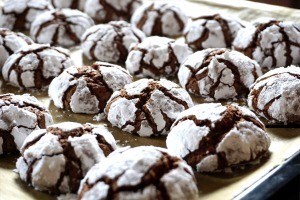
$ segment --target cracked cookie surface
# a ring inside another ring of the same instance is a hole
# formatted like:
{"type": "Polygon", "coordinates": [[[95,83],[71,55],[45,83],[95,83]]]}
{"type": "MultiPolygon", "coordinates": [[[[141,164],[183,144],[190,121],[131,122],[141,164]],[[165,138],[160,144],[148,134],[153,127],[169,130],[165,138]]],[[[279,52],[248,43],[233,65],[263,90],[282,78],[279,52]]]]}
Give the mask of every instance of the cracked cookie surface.
{"type": "Polygon", "coordinates": [[[113,93],[113,92],[121,89],[127,84],[132,83],[132,78],[128,72],[120,66],[102,62],[97,62],[90,66],[76,67],[71,67],[66,70],[59,76],[52,81],[49,87],[49,94],[50,98],[54,101],[55,106],[63,109],[67,109],[77,113],[96,114],[103,113],[107,102],[113,93]]]}
{"type": "Polygon", "coordinates": [[[21,150],[21,157],[17,160],[16,167],[21,179],[35,188],[35,189],[48,192],[52,194],[76,193],[79,187],[80,182],[84,177],[88,170],[94,165],[107,157],[110,153],[116,149],[116,145],[115,140],[110,132],[102,126],[96,126],[89,124],[82,124],[71,122],[63,122],[65,123],[56,124],[34,132],[29,136],[27,137],[21,150]]]}
{"type": "Polygon", "coordinates": [[[300,68],[295,66],[291,66],[286,68],[278,68],[270,71],[259,78],[256,81],[251,88],[250,93],[248,97],[248,105],[250,109],[254,111],[261,116],[265,118],[269,121],[273,123],[296,124],[300,124],[300,68]]]}
{"type": "Polygon", "coordinates": [[[93,60],[98,60],[106,62],[112,62],[116,63],[125,61],[127,57],[130,46],[134,43],[138,43],[142,41],[145,37],[144,33],[137,29],[133,27],[128,23],[124,21],[114,21],[107,24],[102,24],[94,26],[87,30],[82,37],[81,49],[82,49],[84,54],[88,59],[93,60]]]}
{"type": "Polygon", "coordinates": [[[14,153],[21,149],[21,147],[25,139],[32,131],[45,128],[49,125],[53,124],[53,120],[51,115],[46,107],[34,97],[27,94],[20,95],[8,94],[2,94],[0,97],[0,155],[5,154],[14,153]]]}
{"type": "Polygon", "coordinates": [[[237,36],[233,44],[233,49],[234,49],[243,53],[247,56],[257,61],[265,72],[273,68],[280,67],[288,66],[292,64],[300,64],[300,26],[294,22],[288,21],[279,21],[274,19],[266,18],[259,18],[252,26],[248,26],[240,31],[237,36]]]}
{"type": "Polygon", "coordinates": [[[129,21],[133,13],[138,7],[142,5],[142,0],[87,0],[84,11],[95,20],[95,22],[99,24],[103,23],[107,23],[111,21],[115,21],[122,20],[129,21]]]}
{"type": "Polygon", "coordinates": [[[180,112],[188,108],[193,106],[192,100],[188,93],[182,88],[173,82],[166,80],[155,81],[151,79],[141,79],[125,86],[122,90],[114,92],[107,104],[105,110],[109,122],[114,126],[118,127],[124,131],[145,137],[161,135],[167,134],[172,124],[180,112]]]}
{"type": "Polygon", "coordinates": [[[192,52],[186,44],[175,42],[175,40],[164,37],[153,36],[145,39],[140,43],[132,46],[126,61],[126,67],[131,74],[140,77],[150,77],[156,79],[172,76],[176,75],[178,71],[179,67],[183,62],[192,52]]]}
{"type": "Polygon", "coordinates": [[[140,199],[144,200],[149,199],[162,199],[166,200],[185,199],[189,199],[193,200],[198,199],[198,191],[194,175],[192,169],[181,159],[177,157],[171,156],[167,153],[166,149],[149,146],[143,146],[129,149],[124,148],[113,153],[104,161],[94,166],[88,173],[82,182],[79,191],[79,199],[85,200],[106,199],[140,199]]]}
{"type": "Polygon", "coordinates": [[[53,9],[52,5],[46,0],[6,0],[0,10],[0,27],[7,28],[11,30],[21,30],[19,31],[29,30],[32,22],[34,21],[37,16],[46,11],[53,9]]]}
{"type": "Polygon", "coordinates": [[[221,48],[213,48],[196,52],[188,57],[179,69],[178,75],[179,81],[182,87],[186,88],[186,90],[194,94],[204,97],[207,101],[211,101],[231,99],[242,98],[248,94],[250,87],[258,77],[262,75],[261,69],[257,62],[251,59],[239,52],[221,48]]]}
{"type": "Polygon", "coordinates": [[[9,56],[18,51],[21,47],[33,44],[34,43],[32,39],[25,35],[19,32],[14,32],[8,29],[4,28],[0,28],[0,55],[1,53],[0,62],[0,72],[2,68],[2,67],[9,56]]]}
{"type": "Polygon", "coordinates": [[[233,17],[221,14],[210,15],[200,16],[196,18],[192,18],[192,21],[189,23],[184,35],[186,43],[194,50],[200,50],[210,48],[231,48],[233,41],[237,34],[240,29],[244,27],[241,22],[233,18],[233,17]]]}
{"type": "Polygon", "coordinates": [[[171,154],[183,158],[191,166],[199,172],[210,172],[225,171],[248,164],[253,164],[267,154],[270,143],[270,139],[265,130],[264,124],[249,110],[240,106],[232,105],[223,106],[219,103],[205,104],[197,105],[181,113],[175,121],[167,138],[166,144],[168,149],[171,154]]]}
{"type": "Polygon", "coordinates": [[[187,15],[178,7],[171,4],[159,2],[155,1],[157,2],[152,2],[146,3],[137,9],[133,15],[131,19],[131,23],[136,27],[143,31],[147,36],[151,36],[158,35],[156,36],[176,37],[182,35],[186,25],[188,21],[187,15]]]}
{"type": "Polygon", "coordinates": [[[65,69],[74,65],[69,55],[69,51],[65,49],[57,47],[51,47],[48,45],[32,44],[34,45],[25,46],[20,49],[15,53],[9,57],[3,67],[2,72],[3,77],[5,81],[12,85],[21,89],[42,89],[48,86],[53,78],[57,77],[65,69]]]}
{"type": "Polygon", "coordinates": [[[45,12],[38,16],[33,22],[30,31],[31,36],[36,42],[45,44],[56,45],[65,47],[69,47],[80,43],[80,39],[84,32],[89,28],[94,25],[93,21],[89,16],[84,13],[77,10],[68,9],[67,7],[63,9],[58,9],[45,12]]]}
{"type": "Polygon", "coordinates": [[[84,9],[85,4],[87,0],[62,0],[64,1],[60,0],[48,0],[53,6],[55,8],[66,8],[77,9],[81,11],[85,10],[84,9]]]}

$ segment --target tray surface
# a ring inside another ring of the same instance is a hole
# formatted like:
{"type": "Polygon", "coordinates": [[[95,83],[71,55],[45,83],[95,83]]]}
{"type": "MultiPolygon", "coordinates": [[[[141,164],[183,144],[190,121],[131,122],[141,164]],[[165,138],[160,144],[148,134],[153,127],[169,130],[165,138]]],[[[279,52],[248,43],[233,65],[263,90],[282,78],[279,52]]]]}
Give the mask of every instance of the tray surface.
{"type": "MultiPolygon", "coordinates": [[[[199,199],[232,199],[262,178],[268,176],[269,173],[277,167],[283,164],[286,160],[299,151],[300,137],[300,129],[296,128],[266,128],[271,138],[272,142],[270,149],[270,157],[257,166],[250,167],[232,174],[222,174],[209,175],[196,173],[199,191],[199,199]]],[[[167,1],[172,2],[185,10],[192,16],[199,14],[207,13],[209,11],[227,13],[241,18],[246,21],[250,21],[260,17],[266,16],[280,18],[278,19],[300,21],[300,11],[276,6],[269,6],[264,4],[235,0],[217,0],[213,1],[205,0],[195,0],[191,1],[177,0],[167,1]]],[[[123,132],[116,128],[111,127],[108,122],[98,123],[92,120],[94,116],[88,115],[80,115],[57,109],[47,95],[47,91],[42,92],[29,92],[40,100],[48,107],[52,114],[55,122],[74,121],[83,123],[88,122],[105,126],[110,130],[118,142],[119,146],[129,146],[151,145],[165,147],[165,137],[155,138],[143,138],[123,132]]],[[[37,191],[23,183],[12,169],[15,169],[15,162],[19,155],[11,155],[9,156],[0,156],[0,200],[9,200],[52,199],[56,199],[56,197],[37,191]]],[[[91,63],[84,59],[81,50],[77,47],[70,49],[72,52],[72,58],[77,66],[91,63]]],[[[0,79],[0,94],[7,93],[14,93],[19,94],[26,93],[26,91],[17,91],[15,88],[8,86],[0,79]]],[[[194,103],[200,103],[201,99],[193,96],[194,103]]]]}

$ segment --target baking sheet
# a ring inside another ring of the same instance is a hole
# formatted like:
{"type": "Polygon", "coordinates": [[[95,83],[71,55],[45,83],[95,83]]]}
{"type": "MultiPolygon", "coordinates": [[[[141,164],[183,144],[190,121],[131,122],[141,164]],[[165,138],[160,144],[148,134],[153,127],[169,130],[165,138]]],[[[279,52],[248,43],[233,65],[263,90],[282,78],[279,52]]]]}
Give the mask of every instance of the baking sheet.
{"type": "MultiPolygon", "coordinates": [[[[270,172],[283,163],[300,149],[300,129],[292,128],[268,128],[267,131],[271,137],[272,143],[270,149],[270,157],[264,161],[261,165],[252,167],[230,174],[222,174],[209,175],[196,173],[199,190],[199,199],[232,199],[263,177],[267,176],[270,172]]],[[[206,0],[195,0],[191,1],[177,0],[168,1],[176,4],[192,16],[196,16],[208,12],[219,12],[228,13],[247,21],[251,21],[261,16],[275,17],[285,20],[300,21],[300,11],[298,10],[238,0],[216,0],[212,1],[206,0]]],[[[87,122],[104,125],[111,131],[120,146],[132,145],[130,146],[151,145],[165,147],[165,137],[155,138],[143,138],[123,132],[117,129],[112,127],[107,123],[98,123],[93,120],[93,115],[80,115],[61,110],[56,108],[47,96],[47,91],[41,92],[29,92],[45,104],[50,110],[54,118],[54,122],[75,121],[83,123],[87,122]]],[[[18,155],[13,155],[9,156],[0,156],[0,200],[9,200],[56,199],[56,197],[35,190],[28,186],[19,179],[17,174],[12,171],[15,167],[15,163],[18,155]]],[[[77,66],[84,64],[90,63],[82,57],[82,52],[77,48],[71,49],[73,58],[77,66]]],[[[0,94],[11,92],[21,94],[26,92],[18,91],[12,87],[7,85],[0,79],[0,94]]],[[[199,103],[202,99],[194,97],[194,101],[199,103]]]]}

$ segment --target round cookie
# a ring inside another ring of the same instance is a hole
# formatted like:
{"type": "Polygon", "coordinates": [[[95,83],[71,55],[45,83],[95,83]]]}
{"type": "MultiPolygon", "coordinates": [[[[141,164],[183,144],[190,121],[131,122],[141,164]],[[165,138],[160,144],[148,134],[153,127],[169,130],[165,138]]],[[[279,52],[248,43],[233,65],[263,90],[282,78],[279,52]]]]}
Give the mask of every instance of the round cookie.
{"type": "Polygon", "coordinates": [[[56,8],[66,8],[77,9],[83,11],[84,9],[85,4],[87,0],[47,0],[56,8]]]}
{"type": "Polygon", "coordinates": [[[291,66],[286,68],[281,67],[270,71],[259,78],[256,81],[252,86],[248,98],[248,105],[250,109],[254,111],[261,116],[265,118],[269,121],[273,123],[296,124],[300,124],[300,67],[291,66]]]}
{"type": "Polygon", "coordinates": [[[229,172],[235,168],[240,168],[247,164],[256,164],[263,157],[267,155],[270,144],[270,139],[265,130],[264,124],[248,109],[234,105],[229,105],[223,106],[219,103],[206,103],[197,105],[181,113],[175,121],[167,138],[166,142],[169,152],[173,155],[178,156],[186,160],[188,164],[199,172],[212,172],[225,171],[229,172]]]}
{"type": "Polygon", "coordinates": [[[159,35],[157,36],[176,37],[182,35],[186,25],[188,21],[187,15],[178,7],[168,3],[164,3],[156,1],[157,2],[149,2],[138,8],[133,15],[131,19],[131,23],[135,26],[140,29],[148,36],[159,35]]]}
{"type": "Polygon", "coordinates": [[[0,28],[0,56],[1,54],[0,61],[0,72],[2,68],[2,67],[9,56],[11,55],[21,48],[21,47],[29,45],[34,43],[31,38],[30,38],[23,34],[18,32],[14,32],[8,29],[4,28],[0,28]]]}
{"type": "Polygon", "coordinates": [[[198,191],[195,178],[192,169],[181,159],[177,157],[171,156],[167,153],[166,149],[150,146],[140,146],[142,147],[128,148],[124,148],[113,153],[104,161],[96,165],[90,170],[81,183],[78,194],[80,200],[104,199],[167,199],[171,200],[184,199],[194,200],[198,199],[198,191]]]}
{"type": "Polygon", "coordinates": [[[87,15],[77,10],[74,10],[66,8],[64,9],[58,9],[45,12],[37,17],[32,24],[30,31],[30,35],[36,42],[46,44],[57,45],[65,47],[69,47],[80,43],[80,39],[84,32],[89,28],[94,25],[93,20],[87,15]]]}
{"type": "Polygon", "coordinates": [[[3,67],[2,72],[3,77],[5,81],[12,85],[21,89],[42,89],[50,84],[51,80],[59,75],[65,69],[74,65],[69,55],[68,50],[62,48],[56,47],[51,47],[48,45],[33,44],[33,45],[24,46],[16,53],[15,53],[9,57],[3,67]]]}
{"type": "Polygon", "coordinates": [[[89,124],[82,124],[71,122],[63,122],[65,123],[56,124],[34,132],[27,137],[21,150],[21,157],[17,160],[16,167],[21,179],[28,184],[32,186],[37,190],[44,191],[54,194],[75,193],[77,192],[81,180],[92,166],[106,158],[110,153],[116,149],[116,142],[112,135],[107,129],[102,126],[96,126],[89,124]]]}
{"type": "Polygon", "coordinates": [[[132,47],[127,58],[126,63],[126,67],[130,73],[139,77],[149,77],[157,79],[164,77],[174,76],[178,71],[179,67],[187,57],[189,55],[192,53],[188,46],[183,43],[175,42],[175,40],[164,37],[153,36],[145,39],[140,43],[132,47]]]}
{"type": "Polygon", "coordinates": [[[116,21],[121,20],[129,21],[133,13],[138,7],[142,5],[142,0],[91,0],[87,0],[86,2],[84,11],[95,20],[95,22],[99,24],[104,23],[108,23],[108,22],[116,20],[116,21]]]}
{"type": "Polygon", "coordinates": [[[22,30],[20,31],[29,30],[31,25],[31,24],[37,16],[46,11],[53,9],[52,5],[46,0],[6,0],[0,10],[0,27],[5,28],[7,28],[11,30],[22,30]]]}
{"type": "Polygon", "coordinates": [[[196,52],[188,57],[179,69],[178,76],[181,86],[192,93],[204,97],[208,101],[242,98],[248,94],[250,87],[258,77],[262,75],[261,69],[257,62],[238,52],[227,49],[219,48],[213,48],[196,52]]]}
{"type": "Polygon", "coordinates": [[[233,43],[233,47],[234,49],[243,53],[247,56],[257,61],[265,72],[273,68],[287,66],[300,63],[300,26],[294,22],[288,21],[279,21],[274,19],[266,18],[261,18],[254,22],[253,26],[248,26],[245,28],[240,30],[236,38],[233,43]]]}
{"type": "Polygon", "coordinates": [[[122,90],[114,92],[107,104],[105,111],[108,120],[112,125],[130,133],[137,134],[144,137],[163,135],[167,134],[172,124],[175,120],[179,113],[188,108],[193,106],[192,100],[188,93],[182,88],[173,82],[163,79],[159,81],[155,81],[151,79],[141,79],[125,86],[122,90]]]}
{"type": "Polygon", "coordinates": [[[125,61],[128,55],[128,51],[132,43],[140,43],[145,37],[144,33],[137,29],[133,27],[128,23],[124,21],[114,21],[107,24],[102,24],[94,26],[88,29],[84,34],[81,39],[82,41],[81,48],[84,54],[88,59],[93,60],[98,60],[106,62],[112,62],[116,63],[125,61]]]}
{"type": "Polygon", "coordinates": [[[195,18],[192,19],[187,28],[184,35],[185,36],[185,40],[188,45],[195,50],[200,50],[208,48],[231,48],[233,41],[237,34],[240,29],[244,27],[241,22],[236,19],[232,17],[221,14],[214,14],[212,15],[206,15],[195,18]]]}
{"type": "Polygon", "coordinates": [[[120,66],[114,65],[108,63],[100,62],[96,62],[91,66],[75,67],[71,67],[67,69],[59,76],[52,81],[49,87],[49,94],[50,98],[54,101],[55,106],[63,109],[67,109],[72,111],[76,113],[97,114],[98,113],[102,114],[107,102],[113,93],[113,92],[121,89],[127,84],[132,83],[132,78],[128,72],[120,66]]]}
{"type": "Polygon", "coordinates": [[[14,153],[21,149],[22,146],[25,139],[32,131],[44,128],[49,125],[53,124],[53,120],[51,115],[46,107],[34,97],[27,94],[20,95],[8,94],[1,94],[0,97],[0,155],[14,153]]]}

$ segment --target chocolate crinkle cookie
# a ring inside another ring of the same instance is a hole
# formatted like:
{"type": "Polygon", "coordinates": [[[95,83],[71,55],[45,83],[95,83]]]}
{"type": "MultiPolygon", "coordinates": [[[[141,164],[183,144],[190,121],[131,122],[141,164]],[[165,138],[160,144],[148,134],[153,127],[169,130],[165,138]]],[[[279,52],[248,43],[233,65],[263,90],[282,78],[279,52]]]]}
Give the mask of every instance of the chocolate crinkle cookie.
{"type": "Polygon", "coordinates": [[[185,40],[188,45],[195,50],[200,50],[208,48],[231,48],[233,41],[237,34],[240,29],[244,27],[239,20],[232,17],[221,14],[215,14],[211,15],[207,15],[198,17],[192,19],[187,28],[184,35],[185,36],[185,40]]]}
{"type": "Polygon", "coordinates": [[[80,43],[80,39],[84,32],[89,28],[94,25],[93,20],[87,15],[77,10],[74,10],[66,8],[64,9],[58,9],[45,12],[37,17],[32,24],[30,31],[30,35],[36,42],[46,44],[56,45],[66,47],[72,46],[80,43]]]}
{"type": "Polygon", "coordinates": [[[138,7],[142,5],[142,0],[87,0],[86,2],[84,11],[95,20],[96,23],[107,23],[111,21],[115,21],[122,20],[129,21],[133,13],[138,7]]]}
{"type": "Polygon", "coordinates": [[[144,33],[137,29],[131,26],[128,22],[122,21],[114,21],[107,24],[102,24],[94,26],[88,29],[84,34],[81,39],[82,40],[81,47],[85,56],[91,60],[98,60],[106,62],[112,62],[116,63],[125,61],[128,55],[128,51],[130,47],[133,43],[138,43],[142,41],[145,37],[144,33]]]}
{"type": "Polygon", "coordinates": [[[300,64],[300,58],[299,54],[300,50],[300,26],[294,22],[288,21],[279,21],[274,19],[266,18],[260,18],[252,25],[240,30],[233,44],[234,49],[243,53],[249,57],[257,61],[265,72],[273,68],[285,66],[288,66],[292,64],[300,64]]]}
{"type": "Polygon", "coordinates": [[[23,143],[25,139],[32,131],[45,128],[49,125],[53,124],[52,116],[51,115],[45,106],[34,97],[27,94],[20,95],[8,94],[2,94],[0,97],[0,154],[7,154],[14,153],[21,149],[23,143]]]}
{"type": "Polygon", "coordinates": [[[151,146],[140,146],[142,147],[128,148],[124,148],[113,153],[104,161],[96,165],[90,170],[81,183],[78,193],[81,200],[101,200],[118,199],[122,200],[129,199],[140,199],[144,200],[149,199],[159,199],[172,200],[185,199],[194,200],[198,199],[198,191],[195,178],[192,169],[181,159],[177,157],[169,155],[165,149],[151,146]]]}
{"type": "Polygon", "coordinates": [[[12,85],[21,89],[42,89],[50,84],[51,80],[59,75],[65,69],[74,65],[69,55],[69,51],[65,49],[57,47],[51,47],[48,45],[33,44],[33,45],[24,46],[17,52],[10,56],[5,63],[2,70],[2,74],[5,81],[12,85]]]}
{"type": "Polygon", "coordinates": [[[102,126],[96,126],[89,124],[82,124],[71,122],[63,122],[65,123],[56,124],[34,132],[27,137],[21,150],[21,157],[17,160],[16,167],[21,179],[28,184],[32,186],[37,190],[48,192],[52,194],[76,193],[79,187],[80,182],[91,167],[106,158],[110,153],[116,149],[116,144],[115,140],[110,132],[102,126]]]}
{"type": "Polygon", "coordinates": [[[208,101],[223,100],[241,98],[246,97],[250,87],[258,77],[262,75],[261,69],[257,62],[251,59],[239,52],[221,48],[213,48],[196,52],[188,57],[179,69],[178,76],[181,86],[192,93],[204,97],[208,101]]]}
{"type": "Polygon", "coordinates": [[[158,35],[159,36],[176,37],[182,35],[186,25],[188,21],[187,15],[178,7],[174,5],[168,3],[164,3],[156,1],[157,2],[152,2],[146,3],[142,6],[137,9],[133,15],[131,19],[131,23],[135,26],[140,29],[148,36],[158,35]]]}
{"type": "Polygon", "coordinates": [[[47,0],[56,8],[66,8],[77,9],[83,11],[84,9],[85,4],[87,0],[47,0]]]}
{"type": "Polygon", "coordinates": [[[126,67],[130,73],[139,77],[149,77],[153,78],[158,79],[162,77],[167,77],[176,75],[178,71],[179,67],[183,62],[192,52],[187,45],[183,43],[175,42],[175,40],[164,37],[153,36],[147,38],[142,42],[138,44],[132,46],[126,61],[126,67]]]}
{"type": "Polygon", "coordinates": [[[21,47],[29,45],[34,43],[31,38],[30,38],[23,34],[19,32],[14,32],[8,29],[4,28],[0,28],[0,56],[1,54],[0,61],[0,69],[2,69],[2,67],[9,56],[11,55],[21,48],[21,47]]]}
{"type": "Polygon", "coordinates": [[[268,155],[268,149],[270,145],[270,139],[265,130],[264,124],[248,109],[234,105],[223,106],[219,103],[212,103],[208,104],[199,104],[181,113],[174,123],[168,136],[166,142],[169,152],[184,159],[191,166],[199,172],[218,172],[222,171],[229,172],[233,169],[243,168],[245,165],[258,164],[261,159],[268,155]]]}
{"type": "Polygon", "coordinates": [[[272,123],[296,124],[300,124],[300,67],[291,66],[283,69],[283,67],[272,70],[262,76],[256,80],[256,82],[252,85],[250,93],[248,97],[248,106],[254,111],[261,116],[265,118],[272,123]]]}
{"type": "Polygon", "coordinates": [[[114,65],[107,63],[101,62],[97,62],[90,66],[76,67],[72,67],[67,69],[59,76],[52,81],[49,87],[49,95],[54,102],[57,107],[70,110],[76,113],[97,114],[103,114],[106,104],[113,92],[121,89],[127,84],[132,83],[132,78],[128,72],[120,66],[114,65]]]}
{"type": "Polygon", "coordinates": [[[53,9],[52,5],[46,0],[5,0],[2,7],[1,6],[0,15],[0,27],[7,28],[11,30],[22,30],[20,31],[29,30],[30,28],[31,24],[37,16],[46,11],[53,9]]]}
{"type": "Polygon", "coordinates": [[[192,100],[188,93],[182,88],[173,82],[166,80],[155,81],[151,79],[142,79],[127,85],[122,90],[114,92],[107,104],[105,111],[108,120],[112,125],[130,133],[137,134],[144,137],[163,135],[167,134],[172,124],[175,120],[179,113],[188,108],[193,106],[192,100]]]}

